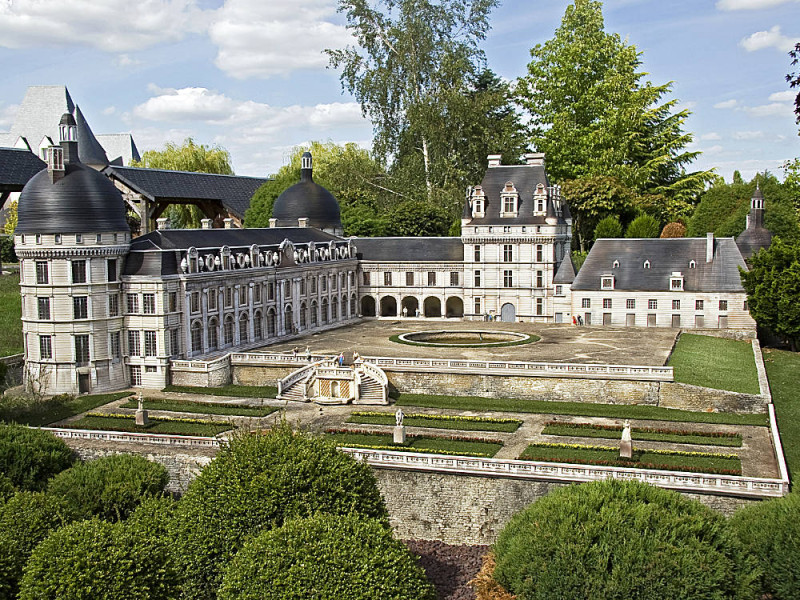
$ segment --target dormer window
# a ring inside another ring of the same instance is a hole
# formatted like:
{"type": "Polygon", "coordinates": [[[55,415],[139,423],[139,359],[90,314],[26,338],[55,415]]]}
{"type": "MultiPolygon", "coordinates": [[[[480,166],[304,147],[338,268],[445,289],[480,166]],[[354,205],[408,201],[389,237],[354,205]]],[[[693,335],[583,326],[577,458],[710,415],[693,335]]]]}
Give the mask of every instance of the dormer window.
{"type": "Polygon", "coordinates": [[[613,275],[603,275],[601,278],[601,290],[611,290],[615,289],[615,279],[613,275]]]}
{"type": "Polygon", "coordinates": [[[643,264],[643,268],[645,269],[649,269],[651,268],[651,264],[649,260],[645,260],[643,264]]]}
{"type": "Polygon", "coordinates": [[[510,181],[506,183],[506,184],[501,194],[501,217],[516,217],[518,210],[518,200],[519,196],[512,182],[510,181]]]}
{"type": "Polygon", "coordinates": [[[539,183],[534,194],[534,215],[544,215],[546,211],[546,205],[547,193],[544,184],[539,183]]]}
{"type": "Polygon", "coordinates": [[[670,291],[683,291],[684,287],[683,275],[679,272],[673,272],[670,281],[670,291]]]}
{"type": "Polygon", "coordinates": [[[692,269],[696,268],[696,262],[695,260],[691,260],[688,265],[690,269],[692,269]]]}
{"type": "Polygon", "coordinates": [[[618,260],[615,260],[612,265],[612,268],[617,269],[615,268],[619,268],[620,264],[618,260]]]}
{"type": "Polygon", "coordinates": [[[485,194],[481,186],[477,186],[473,188],[472,199],[472,218],[482,218],[485,214],[485,194]]]}

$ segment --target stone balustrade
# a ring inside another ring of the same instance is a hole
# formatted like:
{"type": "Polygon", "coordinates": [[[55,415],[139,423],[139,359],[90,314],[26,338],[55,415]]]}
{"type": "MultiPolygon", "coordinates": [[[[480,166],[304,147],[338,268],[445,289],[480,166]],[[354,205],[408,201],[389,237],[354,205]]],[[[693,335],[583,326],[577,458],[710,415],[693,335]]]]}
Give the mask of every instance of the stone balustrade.
{"type": "Polygon", "coordinates": [[[165,434],[88,430],[47,427],[40,427],[41,430],[50,432],[57,437],[64,439],[73,439],[92,440],[108,442],[119,442],[173,446],[195,447],[216,448],[220,446],[220,439],[215,437],[183,436],[165,434]]]}

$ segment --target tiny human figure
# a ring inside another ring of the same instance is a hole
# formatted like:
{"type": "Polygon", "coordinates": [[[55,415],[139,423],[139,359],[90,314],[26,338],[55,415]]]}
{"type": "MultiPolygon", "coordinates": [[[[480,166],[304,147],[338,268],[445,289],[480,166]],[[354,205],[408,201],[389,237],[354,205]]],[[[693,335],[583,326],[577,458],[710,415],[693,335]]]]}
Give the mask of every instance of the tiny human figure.
{"type": "Polygon", "coordinates": [[[578,325],[583,326],[583,320],[581,316],[579,315],[577,316],[578,324],[578,325]]]}
{"type": "Polygon", "coordinates": [[[356,351],[354,351],[353,355],[353,359],[354,363],[360,360],[360,356],[358,352],[356,351]]]}
{"type": "Polygon", "coordinates": [[[418,307],[415,312],[415,316],[418,318],[420,315],[420,311],[418,307]]]}
{"type": "Polygon", "coordinates": [[[307,362],[311,362],[311,352],[309,346],[306,346],[305,352],[307,360],[307,362]]]}
{"type": "Polygon", "coordinates": [[[574,326],[577,326],[577,321],[575,316],[572,317],[572,322],[574,326]]]}
{"type": "Polygon", "coordinates": [[[402,312],[402,314],[404,318],[408,316],[408,309],[407,307],[403,307],[402,312]]]}
{"type": "Polygon", "coordinates": [[[292,351],[293,355],[293,358],[297,358],[299,350],[299,348],[295,346],[292,351]]]}
{"type": "Polygon", "coordinates": [[[344,356],[343,353],[340,353],[338,360],[339,367],[343,367],[344,360],[344,356]]]}

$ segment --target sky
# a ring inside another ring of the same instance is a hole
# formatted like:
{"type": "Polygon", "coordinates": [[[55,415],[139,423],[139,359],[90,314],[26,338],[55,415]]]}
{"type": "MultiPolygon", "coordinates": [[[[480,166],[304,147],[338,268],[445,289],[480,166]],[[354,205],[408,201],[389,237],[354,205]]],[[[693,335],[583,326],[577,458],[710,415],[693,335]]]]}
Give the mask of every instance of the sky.
{"type": "MultiPolygon", "coordinates": [[[[342,48],[352,41],[335,0],[101,0],[0,0],[0,132],[10,129],[16,109],[29,85],[66,85],[95,133],[132,132],[140,152],[192,137],[197,142],[227,148],[237,175],[267,176],[286,163],[293,147],[313,140],[370,144],[372,128],[351,95],[342,92],[337,71],[328,68],[324,48],[342,48]]],[[[782,161],[800,156],[800,139],[792,111],[793,96],[784,77],[791,67],[788,52],[800,38],[800,0],[610,0],[604,3],[606,31],[619,33],[642,52],[643,69],[654,84],[673,81],[673,97],[692,112],[685,128],[695,136],[691,149],[703,151],[693,168],[715,170],[729,181],[735,168],[747,179],[766,169],[780,177],[782,161]]],[[[569,2],[558,0],[504,0],[491,16],[492,29],[483,45],[489,67],[509,81],[525,74],[531,47],[552,37],[569,2]]]]}

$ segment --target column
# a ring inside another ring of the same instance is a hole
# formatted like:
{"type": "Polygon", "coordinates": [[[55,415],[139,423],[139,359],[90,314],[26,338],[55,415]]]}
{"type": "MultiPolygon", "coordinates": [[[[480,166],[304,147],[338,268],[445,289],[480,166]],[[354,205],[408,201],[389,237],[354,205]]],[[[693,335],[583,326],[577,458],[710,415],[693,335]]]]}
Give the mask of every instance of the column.
{"type": "Polygon", "coordinates": [[[241,286],[238,284],[233,286],[234,290],[233,295],[234,323],[233,338],[233,342],[234,346],[238,346],[241,342],[239,332],[239,295],[241,286]]]}
{"type": "Polygon", "coordinates": [[[191,330],[191,293],[187,291],[185,292],[184,319],[184,328],[186,355],[189,359],[192,355],[191,330]]]}
{"type": "Polygon", "coordinates": [[[248,298],[249,330],[248,335],[250,341],[253,341],[255,337],[254,318],[254,286],[257,285],[252,282],[249,283],[248,298]]]}
{"type": "Polygon", "coordinates": [[[201,291],[201,305],[203,328],[202,327],[203,337],[203,352],[208,354],[209,348],[209,343],[208,345],[209,336],[207,330],[209,321],[208,318],[208,296],[209,290],[206,288],[201,291]]]}
{"type": "MultiPolygon", "coordinates": [[[[346,314],[348,319],[352,318],[353,316],[351,309],[351,277],[350,272],[346,272],[346,298],[347,310],[346,314]]],[[[352,276],[355,277],[355,275],[352,276]]]]}
{"type": "Polygon", "coordinates": [[[279,337],[285,334],[284,318],[285,316],[284,287],[283,280],[276,279],[275,283],[276,313],[276,336],[279,337]]]}

